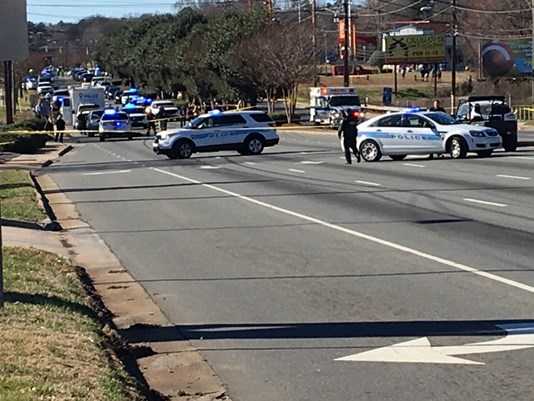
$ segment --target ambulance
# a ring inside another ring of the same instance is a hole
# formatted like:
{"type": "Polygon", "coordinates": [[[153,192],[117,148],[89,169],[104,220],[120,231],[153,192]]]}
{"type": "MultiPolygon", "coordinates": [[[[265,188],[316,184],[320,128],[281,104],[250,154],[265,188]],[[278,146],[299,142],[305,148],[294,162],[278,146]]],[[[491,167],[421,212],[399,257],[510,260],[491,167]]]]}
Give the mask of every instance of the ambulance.
{"type": "Polygon", "coordinates": [[[339,126],[343,117],[343,111],[350,110],[357,113],[362,113],[360,99],[356,92],[356,88],[350,87],[312,87],[310,90],[310,122],[317,124],[327,124],[334,128],[339,126]]]}

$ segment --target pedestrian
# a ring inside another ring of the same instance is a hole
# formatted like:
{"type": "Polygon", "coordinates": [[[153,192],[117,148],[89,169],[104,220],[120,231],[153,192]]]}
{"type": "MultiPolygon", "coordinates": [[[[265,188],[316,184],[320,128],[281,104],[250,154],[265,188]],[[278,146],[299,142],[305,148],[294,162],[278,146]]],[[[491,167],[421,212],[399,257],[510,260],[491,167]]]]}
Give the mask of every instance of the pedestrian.
{"type": "Polygon", "coordinates": [[[146,136],[150,135],[151,130],[153,130],[155,136],[157,133],[156,124],[155,119],[156,121],[156,117],[152,110],[152,109],[149,105],[145,110],[148,122],[146,136]]]}
{"type": "Polygon", "coordinates": [[[65,127],[66,125],[64,120],[62,114],[58,114],[56,118],[55,127],[55,141],[58,142],[63,143],[64,139],[64,135],[65,127]]]}
{"type": "Polygon", "coordinates": [[[339,128],[338,133],[338,138],[343,140],[343,146],[347,165],[352,165],[351,150],[356,158],[359,164],[361,160],[357,147],[357,139],[358,129],[357,129],[359,114],[355,111],[347,110],[343,116],[343,120],[339,128]]]}
{"type": "Polygon", "coordinates": [[[446,111],[441,105],[441,104],[440,100],[436,99],[435,99],[432,106],[429,110],[429,111],[434,112],[441,112],[446,113],[446,111]]]}

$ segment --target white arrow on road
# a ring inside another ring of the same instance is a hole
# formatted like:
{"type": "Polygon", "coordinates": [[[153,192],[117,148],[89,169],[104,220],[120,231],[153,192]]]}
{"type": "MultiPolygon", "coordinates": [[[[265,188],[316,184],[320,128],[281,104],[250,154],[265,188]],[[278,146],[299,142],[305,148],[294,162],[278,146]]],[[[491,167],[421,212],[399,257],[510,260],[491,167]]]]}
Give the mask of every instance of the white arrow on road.
{"type": "Polygon", "coordinates": [[[465,355],[512,351],[534,348],[534,326],[531,322],[527,324],[509,324],[496,326],[507,332],[506,337],[491,341],[455,346],[432,346],[427,337],[396,344],[336,359],[336,361],[401,363],[457,364],[474,365],[484,365],[484,363],[456,357],[458,355],[465,355]]]}

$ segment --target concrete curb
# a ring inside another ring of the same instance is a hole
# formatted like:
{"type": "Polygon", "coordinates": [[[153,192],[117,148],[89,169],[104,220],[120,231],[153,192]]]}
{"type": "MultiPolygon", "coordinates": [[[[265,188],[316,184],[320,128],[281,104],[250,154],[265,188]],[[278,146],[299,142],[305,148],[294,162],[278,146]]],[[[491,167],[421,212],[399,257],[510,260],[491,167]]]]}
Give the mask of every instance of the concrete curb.
{"type": "Polygon", "coordinates": [[[136,368],[142,375],[151,390],[168,398],[169,401],[231,401],[222,382],[204,358],[183,335],[179,328],[172,324],[142,285],[125,269],[121,262],[93,229],[81,219],[75,205],[60,189],[50,176],[43,175],[34,177],[42,191],[50,191],[50,196],[47,200],[48,206],[58,204],[52,214],[65,229],[59,234],[60,240],[74,265],[83,266],[106,309],[110,311],[113,324],[121,337],[129,346],[129,360],[137,364],[136,368]],[[172,338],[163,338],[161,332],[172,333],[172,338]]]}

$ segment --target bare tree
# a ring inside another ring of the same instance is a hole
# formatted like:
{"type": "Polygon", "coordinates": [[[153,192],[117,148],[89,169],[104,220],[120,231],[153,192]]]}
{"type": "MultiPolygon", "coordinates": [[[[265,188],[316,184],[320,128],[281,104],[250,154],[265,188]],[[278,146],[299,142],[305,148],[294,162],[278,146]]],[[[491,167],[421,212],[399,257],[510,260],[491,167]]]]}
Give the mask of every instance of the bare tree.
{"type": "Polygon", "coordinates": [[[273,111],[274,97],[278,92],[284,97],[284,105],[288,123],[292,122],[296,107],[299,83],[309,81],[314,75],[314,55],[311,43],[311,36],[310,27],[300,24],[282,26],[278,24],[271,24],[262,31],[247,41],[243,42],[236,50],[236,57],[239,64],[239,71],[256,85],[267,97],[269,110],[273,111]]]}

